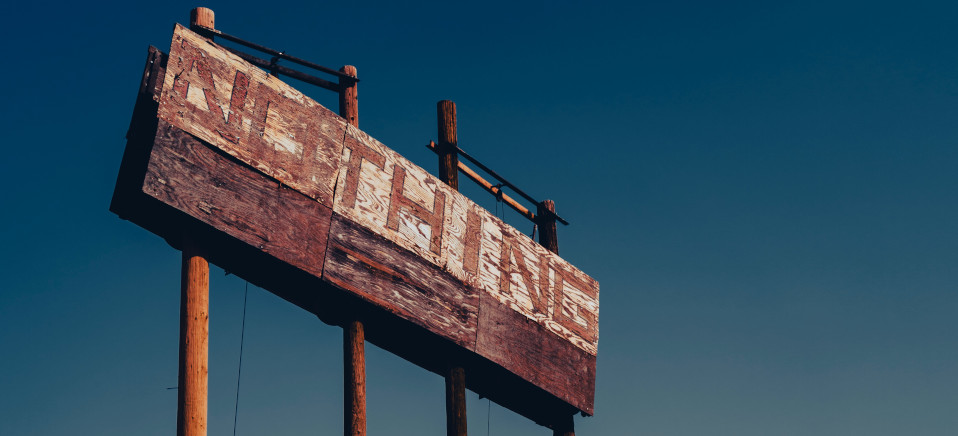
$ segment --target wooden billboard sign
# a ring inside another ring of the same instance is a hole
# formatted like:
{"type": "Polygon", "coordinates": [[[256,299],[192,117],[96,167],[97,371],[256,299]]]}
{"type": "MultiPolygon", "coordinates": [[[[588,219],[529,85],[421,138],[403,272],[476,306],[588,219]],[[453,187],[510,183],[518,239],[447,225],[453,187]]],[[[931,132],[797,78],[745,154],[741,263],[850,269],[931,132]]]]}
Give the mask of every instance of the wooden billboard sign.
{"type": "Polygon", "coordinates": [[[345,120],[288,85],[184,27],[176,25],[169,55],[151,50],[110,210],[165,238],[177,248],[186,234],[202,245],[210,260],[314,313],[330,324],[358,317],[367,323],[367,340],[439,374],[454,359],[466,368],[468,388],[538,422],[548,422],[556,415],[578,411],[592,415],[598,332],[598,282],[345,120]]]}

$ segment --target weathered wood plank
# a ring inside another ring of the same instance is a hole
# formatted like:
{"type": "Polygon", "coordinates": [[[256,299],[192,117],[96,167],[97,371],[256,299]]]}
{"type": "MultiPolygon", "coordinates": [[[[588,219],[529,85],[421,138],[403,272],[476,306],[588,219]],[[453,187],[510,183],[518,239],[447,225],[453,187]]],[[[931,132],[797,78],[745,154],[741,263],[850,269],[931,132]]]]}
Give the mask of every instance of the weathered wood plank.
{"type": "Polygon", "coordinates": [[[331,210],[315,201],[274,181],[211,149],[198,140],[160,119],[143,189],[146,194],[266,253],[316,276],[321,276],[331,215],[331,210]]]}
{"type": "Polygon", "coordinates": [[[323,279],[334,285],[350,291],[400,317],[423,327],[434,333],[446,338],[469,350],[474,350],[478,323],[479,296],[477,291],[461,283],[450,274],[437,270],[423,259],[341,216],[333,214],[323,279]]]}
{"type": "Polygon", "coordinates": [[[168,65],[159,106],[158,116],[173,125],[228,153],[243,162],[326,205],[331,206],[346,123],[343,119],[285,83],[178,24],[175,29],[168,65]]]}
{"type": "Polygon", "coordinates": [[[546,326],[548,330],[592,354],[597,354],[598,325],[598,283],[555,254],[548,251],[528,237],[500,220],[462,195],[359,129],[348,127],[334,203],[334,211],[411,251],[467,284],[481,288],[526,316],[546,326]],[[557,270],[566,272],[576,280],[563,280],[561,289],[554,290],[557,270]],[[558,297],[568,295],[560,304],[558,297]]]}
{"type": "Polygon", "coordinates": [[[466,283],[488,291],[514,309],[546,326],[548,330],[594,355],[597,351],[598,283],[476,205],[422,169],[284,83],[182,27],[177,26],[159,107],[159,117],[197,136],[269,176],[333,208],[338,213],[414,253],[466,283]],[[545,264],[586,279],[563,281],[564,289],[550,290],[556,275],[539,266],[545,264]],[[565,307],[556,298],[568,294],[565,307]]]}
{"type": "MultiPolygon", "coordinates": [[[[377,317],[413,322],[412,336],[453,343],[472,353],[464,362],[471,379],[497,384],[505,374],[514,374],[525,382],[491,390],[489,396],[522,398],[506,406],[541,417],[546,403],[552,411],[559,400],[591,414],[598,332],[598,282],[387,147],[283,83],[182,28],[177,28],[167,74],[146,74],[138,102],[136,128],[127,151],[136,150],[124,162],[112,208],[171,241],[178,238],[177,224],[164,224],[162,218],[148,218],[144,210],[177,216],[181,213],[208,226],[209,241],[218,241],[218,257],[250,269],[268,260],[271,271],[294,267],[298,278],[286,281],[253,271],[266,286],[318,314],[317,284],[325,298],[338,292],[328,290],[329,283],[359,298],[344,297],[338,302],[357,310],[365,305],[387,311],[377,317]],[[538,388],[553,398],[538,405],[523,404],[528,399],[542,398],[538,388]],[[257,252],[233,256],[224,246],[238,246],[257,252]]],[[[393,337],[385,346],[435,370],[433,359],[393,337]]],[[[370,337],[389,337],[371,329],[370,337]]]]}
{"type": "Polygon", "coordinates": [[[481,297],[479,323],[480,327],[476,347],[477,353],[552,394],[587,414],[593,414],[596,357],[546,330],[544,326],[525,316],[485,292],[481,297]]]}
{"type": "Polygon", "coordinates": [[[529,318],[541,324],[549,331],[561,337],[593,355],[597,354],[598,332],[598,283],[594,280],[512,227],[496,219],[487,219],[483,221],[480,255],[479,286],[500,302],[529,318]]]}

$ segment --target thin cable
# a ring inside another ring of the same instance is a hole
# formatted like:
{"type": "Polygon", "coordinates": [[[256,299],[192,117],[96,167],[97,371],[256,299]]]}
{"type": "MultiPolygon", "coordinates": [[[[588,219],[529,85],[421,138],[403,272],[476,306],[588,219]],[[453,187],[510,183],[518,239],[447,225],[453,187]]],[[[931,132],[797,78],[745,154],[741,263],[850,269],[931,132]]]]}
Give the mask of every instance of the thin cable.
{"type": "Polygon", "coordinates": [[[234,410],[234,419],[233,436],[236,436],[238,412],[238,406],[240,386],[242,364],[243,348],[245,336],[245,326],[248,291],[248,280],[245,286],[244,295],[243,316],[242,320],[240,349],[238,369],[237,379],[236,394],[234,410]]]}

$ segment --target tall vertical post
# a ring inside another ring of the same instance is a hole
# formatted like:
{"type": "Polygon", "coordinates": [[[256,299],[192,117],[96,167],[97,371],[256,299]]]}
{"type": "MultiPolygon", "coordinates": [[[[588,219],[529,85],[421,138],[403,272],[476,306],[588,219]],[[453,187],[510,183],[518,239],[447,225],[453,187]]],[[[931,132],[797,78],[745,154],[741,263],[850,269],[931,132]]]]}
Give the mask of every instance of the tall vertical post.
{"type": "Polygon", "coordinates": [[[445,379],[447,430],[447,436],[467,436],[467,422],[465,390],[465,373],[464,368],[457,366],[450,366],[445,379]]]}
{"type": "Polygon", "coordinates": [[[555,211],[555,204],[553,200],[546,200],[542,201],[537,207],[537,224],[539,228],[539,243],[548,250],[556,254],[559,253],[557,237],[557,223],[554,215],[555,211]]]}
{"type": "MultiPolygon", "coordinates": [[[[366,436],[366,383],[364,345],[364,326],[360,320],[349,320],[344,327],[343,345],[344,353],[344,436],[366,436]]],[[[358,87],[356,82],[340,77],[339,113],[351,125],[358,128],[358,87]]],[[[357,78],[357,70],[354,66],[348,65],[341,68],[340,72],[357,78]]]]}
{"type": "MultiPolygon", "coordinates": [[[[355,127],[358,127],[358,83],[344,78],[340,78],[341,90],[339,94],[339,113],[347,122],[355,127]]],[[[355,66],[347,65],[342,67],[339,71],[353,77],[357,77],[357,70],[355,66]]]]}
{"type": "Polygon", "coordinates": [[[455,190],[459,188],[458,179],[457,123],[456,104],[452,101],[446,100],[442,100],[437,103],[438,135],[438,140],[437,151],[439,163],[439,178],[455,190]]]}
{"type": "MultiPolygon", "coordinates": [[[[453,189],[458,191],[457,116],[455,102],[447,100],[437,102],[438,143],[437,147],[439,168],[439,178],[453,189]]],[[[445,380],[447,431],[447,436],[467,436],[467,421],[465,391],[465,372],[463,367],[450,363],[445,380]]]]}
{"type": "Polygon", "coordinates": [[[364,326],[360,321],[353,320],[347,323],[344,329],[344,339],[343,343],[344,355],[344,436],[364,436],[366,432],[365,387],[364,326]]]}
{"type": "Polygon", "coordinates": [[[187,242],[183,248],[181,271],[181,296],[180,319],[177,425],[177,436],[205,436],[207,432],[208,366],[209,298],[209,268],[207,260],[199,253],[196,247],[187,242]]]}
{"type": "MultiPolygon", "coordinates": [[[[177,436],[205,436],[207,432],[208,386],[209,295],[209,264],[189,235],[185,235],[182,248],[179,353],[177,419],[177,436]]],[[[214,29],[214,12],[206,8],[196,8],[191,11],[190,20],[191,27],[198,25],[214,29]]]]}
{"type": "Polygon", "coordinates": [[[570,415],[562,415],[557,421],[553,428],[553,436],[575,436],[573,415],[569,414],[570,415]]]}
{"type": "MultiPolygon", "coordinates": [[[[548,250],[556,254],[559,252],[557,236],[557,225],[555,217],[555,201],[546,199],[542,201],[537,207],[536,220],[539,230],[539,243],[548,250]]],[[[552,427],[554,436],[575,436],[573,414],[565,415],[559,414],[552,427]]]]}
{"type": "Polygon", "coordinates": [[[212,29],[214,29],[215,19],[213,10],[203,7],[198,7],[191,10],[190,23],[191,28],[195,28],[196,25],[212,29]]]}

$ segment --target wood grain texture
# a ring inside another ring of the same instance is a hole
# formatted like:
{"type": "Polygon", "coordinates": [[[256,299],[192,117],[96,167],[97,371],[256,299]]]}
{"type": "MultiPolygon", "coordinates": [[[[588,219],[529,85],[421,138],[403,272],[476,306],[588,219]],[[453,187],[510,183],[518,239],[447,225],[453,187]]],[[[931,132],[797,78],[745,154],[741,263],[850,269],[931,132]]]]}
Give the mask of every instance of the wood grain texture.
{"type": "MultiPolygon", "coordinates": [[[[319,308],[335,287],[346,291],[334,300],[353,309],[378,314],[361,320],[366,325],[393,325],[379,318],[409,322],[408,341],[428,342],[423,338],[456,345],[471,355],[462,361],[475,390],[501,382],[504,372],[519,378],[486,393],[511,409],[550,421],[548,410],[564,408],[557,400],[591,414],[598,335],[598,283],[402,156],[325,109],[310,112],[310,117],[337,128],[330,133],[293,115],[307,106],[288,95],[274,103],[257,78],[245,65],[226,72],[213,64],[215,46],[206,41],[205,56],[183,50],[166,64],[178,65],[164,75],[155,54],[148,63],[127,150],[134,158],[125,157],[112,209],[177,244],[182,232],[180,213],[210,230],[209,241],[218,241],[214,258],[245,268],[263,286],[316,313],[336,310],[319,308]],[[197,127],[193,132],[182,131],[166,119],[197,127]],[[269,271],[283,271],[283,277],[257,271],[266,263],[269,271]],[[316,167],[303,157],[312,154],[316,161],[330,161],[316,167]],[[304,136],[312,139],[305,145],[294,140],[304,136]]],[[[370,329],[367,336],[385,338],[383,346],[443,375],[446,368],[400,338],[370,329]]]]}
{"type": "Polygon", "coordinates": [[[547,250],[522,233],[508,225],[447,185],[360,130],[348,126],[333,209],[335,212],[414,253],[469,285],[485,290],[520,313],[544,325],[551,333],[566,339],[589,353],[597,354],[598,320],[598,283],[555,254],[547,250]],[[555,271],[564,271],[575,280],[557,279],[555,271]],[[441,206],[442,226],[438,226],[441,206]]]}
{"type": "Polygon", "coordinates": [[[207,436],[207,414],[209,327],[209,268],[207,260],[201,255],[196,246],[184,247],[182,255],[181,276],[181,289],[179,361],[178,383],[177,432],[178,436],[207,436]]]}
{"type": "Polygon", "coordinates": [[[540,244],[548,250],[558,255],[559,253],[557,234],[557,224],[555,218],[552,216],[555,212],[555,204],[553,200],[545,199],[537,207],[537,225],[540,231],[539,238],[540,244]]]}
{"type": "MultiPolygon", "coordinates": [[[[339,94],[340,114],[351,126],[358,127],[358,83],[355,81],[349,81],[341,77],[339,83],[343,89],[339,94]]],[[[342,67],[339,71],[356,78],[358,74],[356,66],[347,65],[342,67]]]]}
{"type": "Polygon", "coordinates": [[[453,189],[458,191],[459,187],[458,179],[457,124],[456,106],[454,102],[447,100],[442,100],[437,103],[438,144],[437,149],[439,169],[439,178],[453,189]]]}
{"type": "Polygon", "coordinates": [[[331,206],[345,130],[346,121],[290,86],[182,26],[176,25],[170,55],[158,112],[160,118],[218,148],[271,177],[326,205],[331,206]]]}
{"type": "Polygon", "coordinates": [[[316,276],[321,276],[331,215],[331,210],[315,201],[211,149],[196,139],[160,119],[143,189],[146,194],[266,253],[316,276]]]}
{"type": "MultiPolygon", "coordinates": [[[[336,212],[416,254],[465,283],[488,291],[526,316],[546,326],[549,331],[594,354],[597,348],[598,284],[592,279],[562,281],[564,288],[552,291],[548,282],[556,281],[547,268],[573,271],[574,276],[586,276],[554,254],[542,249],[525,235],[509,227],[441,181],[297,91],[180,26],[176,30],[158,116],[212,144],[277,181],[332,207],[336,212]],[[474,229],[481,228],[477,253],[474,229]],[[568,296],[562,303],[556,298],[568,296]]],[[[445,141],[456,139],[446,131],[445,141]]]]}
{"type": "Polygon", "coordinates": [[[464,367],[454,366],[448,370],[445,379],[447,436],[467,436],[467,409],[465,392],[466,386],[464,367]]]}
{"type": "Polygon", "coordinates": [[[344,373],[344,436],[366,436],[366,382],[364,346],[365,340],[364,325],[360,321],[351,320],[343,328],[344,373]]]}
{"type": "Polygon", "coordinates": [[[215,29],[215,14],[211,9],[203,7],[198,7],[191,10],[190,21],[191,26],[202,26],[211,29],[215,29]]]}
{"type": "Polygon", "coordinates": [[[480,253],[479,284],[481,288],[500,302],[510,307],[517,312],[539,323],[547,330],[593,355],[597,354],[598,332],[598,283],[594,280],[515,229],[497,220],[484,220],[480,253]]]}
{"type": "Polygon", "coordinates": [[[323,278],[332,284],[352,292],[400,317],[423,327],[469,350],[474,350],[476,337],[479,296],[475,290],[465,286],[448,273],[437,271],[421,258],[341,216],[334,214],[329,236],[329,242],[323,278]]]}
{"type": "Polygon", "coordinates": [[[584,351],[548,331],[540,324],[516,311],[483,292],[481,299],[479,325],[476,352],[526,380],[588,414],[593,414],[596,356],[584,351]]]}

